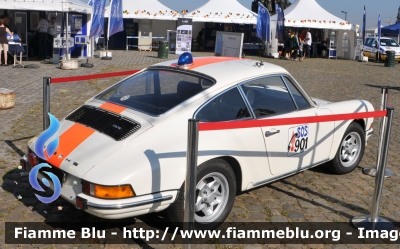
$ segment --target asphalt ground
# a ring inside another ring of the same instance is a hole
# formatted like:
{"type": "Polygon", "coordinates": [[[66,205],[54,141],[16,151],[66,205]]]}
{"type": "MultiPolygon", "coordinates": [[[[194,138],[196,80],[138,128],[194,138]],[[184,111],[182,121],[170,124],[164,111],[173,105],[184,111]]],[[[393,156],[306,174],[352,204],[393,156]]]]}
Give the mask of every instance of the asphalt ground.
{"type": "MultiPolygon", "coordinates": [[[[27,141],[42,131],[42,87],[43,77],[60,77],[137,69],[141,69],[145,67],[166,60],[157,58],[157,52],[113,51],[113,60],[90,59],[95,68],[80,68],[76,70],[60,70],[54,65],[36,61],[23,61],[23,65],[30,64],[40,65],[39,69],[19,69],[8,67],[0,67],[0,88],[15,90],[16,102],[14,109],[0,110],[0,214],[0,247],[14,248],[18,245],[5,245],[5,222],[53,222],[73,221],[84,222],[97,221],[104,222],[108,221],[84,213],[61,199],[49,204],[40,203],[34,195],[27,177],[20,177],[19,160],[26,150],[27,141]]],[[[374,123],[375,134],[370,139],[358,168],[347,175],[336,175],[327,170],[324,165],[238,195],[228,219],[231,222],[291,221],[328,222],[349,222],[353,216],[369,215],[374,188],[374,178],[362,174],[361,169],[376,164],[379,123],[376,119],[374,123]]],[[[381,95],[380,89],[366,86],[366,84],[400,86],[400,64],[396,63],[395,68],[384,67],[384,65],[371,62],[364,63],[355,61],[318,58],[305,60],[301,62],[278,59],[272,59],[249,56],[282,66],[290,72],[310,96],[335,102],[353,99],[362,99],[370,101],[376,109],[380,109],[381,95]]],[[[400,117],[396,108],[400,106],[400,91],[390,90],[389,105],[395,108],[393,125],[388,156],[387,167],[396,174],[385,180],[380,208],[380,216],[395,222],[400,220],[400,155],[400,117]]],[[[123,77],[112,78],[51,85],[51,113],[60,119],[78,107],[92,96],[116,82],[123,77]]],[[[325,245],[321,244],[307,245],[270,245],[197,245],[196,248],[273,248],[400,248],[399,246],[379,244],[373,245],[350,244],[346,245],[325,245]]],[[[94,245],[35,245],[20,245],[20,248],[156,248],[182,247],[180,245],[110,245],[106,244],[94,245]]],[[[163,220],[163,213],[147,215],[127,220],[133,222],[143,220],[163,220]]],[[[212,55],[211,53],[193,52],[194,56],[212,55]]],[[[177,55],[169,55],[169,59],[176,59],[177,55]]]]}

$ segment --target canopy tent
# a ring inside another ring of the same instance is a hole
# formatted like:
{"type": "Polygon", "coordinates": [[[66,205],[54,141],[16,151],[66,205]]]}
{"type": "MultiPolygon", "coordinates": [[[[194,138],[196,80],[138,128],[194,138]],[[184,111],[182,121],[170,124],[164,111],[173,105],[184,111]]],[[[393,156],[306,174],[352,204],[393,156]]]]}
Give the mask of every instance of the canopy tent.
{"type": "Polygon", "coordinates": [[[398,23],[381,28],[381,33],[387,35],[397,35],[397,42],[400,43],[400,22],[398,23]]]}
{"type": "MultiPolygon", "coordinates": [[[[287,27],[306,28],[324,29],[345,30],[352,30],[352,25],[348,22],[333,15],[320,6],[315,0],[297,0],[284,10],[285,21],[284,25],[287,27]]],[[[270,17],[272,21],[277,21],[277,14],[270,17]]]]}
{"type": "MultiPolygon", "coordinates": [[[[156,0],[122,0],[123,12],[123,18],[143,19],[164,20],[176,20],[180,16],[179,12],[178,12],[167,7],[158,1],[156,0]]],[[[109,10],[110,6],[105,7],[105,17],[109,18],[109,10]]]]}
{"type": "Polygon", "coordinates": [[[16,0],[10,1],[4,0],[0,0],[0,9],[19,10],[43,11],[67,12],[75,12],[91,14],[92,12],[92,7],[78,0],[16,0]]]}
{"type": "Polygon", "coordinates": [[[192,18],[193,22],[210,22],[225,23],[248,24],[257,24],[257,14],[248,9],[235,0],[209,0],[208,2],[199,8],[188,12],[182,15],[187,18],[192,18]]]}
{"type": "Polygon", "coordinates": [[[398,23],[384,27],[381,28],[381,33],[396,35],[399,35],[400,33],[400,22],[398,23]]]}

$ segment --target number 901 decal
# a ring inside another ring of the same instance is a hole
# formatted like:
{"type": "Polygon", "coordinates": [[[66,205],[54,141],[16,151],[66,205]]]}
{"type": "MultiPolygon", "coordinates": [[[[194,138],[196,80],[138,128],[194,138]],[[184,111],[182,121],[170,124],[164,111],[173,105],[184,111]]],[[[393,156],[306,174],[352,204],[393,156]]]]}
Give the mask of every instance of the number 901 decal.
{"type": "Polygon", "coordinates": [[[289,131],[288,153],[288,156],[306,151],[308,147],[309,127],[308,123],[300,126],[290,128],[289,131]]]}

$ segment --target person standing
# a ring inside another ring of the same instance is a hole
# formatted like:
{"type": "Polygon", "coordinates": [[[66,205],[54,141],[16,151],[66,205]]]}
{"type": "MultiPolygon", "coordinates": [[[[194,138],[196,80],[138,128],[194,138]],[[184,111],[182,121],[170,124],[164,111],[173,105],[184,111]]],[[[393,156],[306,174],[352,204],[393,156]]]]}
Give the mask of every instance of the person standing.
{"type": "Polygon", "coordinates": [[[47,35],[48,43],[49,41],[50,57],[53,53],[53,49],[54,37],[55,39],[57,34],[56,31],[56,25],[55,27],[56,18],[54,17],[52,17],[50,22],[49,25],[47,35]]]}
{"type": "Polygon", "coordinates": [[[306,54],[306,58],[311,58],[310,55],[310,51],[312,42],[312,38],[311,35],[310,30],[308,30],[306,36],[304,45],[306,54]]]}
{"type": "Polygon", "coordinates": [[[38,33],[38,59],[40,60],[44,60],[46,56],[47,38],[48,26],[48,21],[42,16],[40,16],[38,26],[35,32],[35,34],[38,33]]]}
{"type": "MultiPolygon", "coordinates": [[[[1,66],[8,66],[7,61],[8,46],[8,42],[6,34],[7,32],[12,38],[13,34],[5,25],[4,18],[0,18],[0,57],[3,50],[4,58],[4,64],[1,64],[1,66]]],[[[1,59],[0,61],[1,63],[1,59]]]]}
{"type": "Polygon", "coordinates": [[[303,41],[299,36],[299,57],[300,55],[299,61],[302,61],[304,59],[303,46],[303,41]]]}
{"type": "Polygon", "coordinates": [[[290,57],[294,60],[297,60],[297,56],[299,47],[298,36],[298,32],[294,32],[294,34],[291,39],[291,49],[293,50],[292,57],[290,57]]]}
{"type": "Polygon", "coordinates": [[[284,48],[285,56],[284,54],[285,59],[289,60],[290,59],[291,49],[292,51],[291,44],[291,40],[292,36],[291,34],[291,30],[288,30],[287,34],[285,38],[284,48]]]}

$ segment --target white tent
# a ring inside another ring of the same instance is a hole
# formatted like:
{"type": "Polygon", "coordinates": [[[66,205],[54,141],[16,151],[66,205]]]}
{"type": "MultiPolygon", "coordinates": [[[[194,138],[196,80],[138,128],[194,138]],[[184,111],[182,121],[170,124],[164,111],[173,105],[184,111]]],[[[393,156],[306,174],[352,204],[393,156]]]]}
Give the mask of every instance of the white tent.
{"type": "MultiPolygon", "coordinates": [[[[284,10],[285,22],[285,27],[311,28],[322,29],[345,30],[352,30],[352,25],[348,22],[333,15],[320,6],[315,0],[297,0],[284,10]]],[[[277,21],[277,15],[273,15],[270,20],[277,21]]]]}
{"type": "Polygon", "coordinates": [[[195,10],[187,12],[184,17],[193,19],[193,22],[211,22],[226,23],[249,24],[257,24],[257,14],[251,11],[247,8],[242,5],[236,0],[209,0],[206,4],[195,10]]]}
{"type": "Polygon", "coordinates": [[[0,0],[0,9],[19,10],[43,11],[67,12],[75,12],[91,14],[92,12],[92,7],[78,0],[16,0],[10,1],[4,0],[0,0]]]}
{"type": "MultiPolygon", "coordinates": [[[[123,18],[143,19],[162,20],[177,20],[178,17],[180,17],[180,13],[167,7],[158,1],[156,0],[122,0],[123,12],[123,18]]],[[[111,6],[107,6],[105,12],[105,17],[109,16],[108,8],[111,6]]]]}

